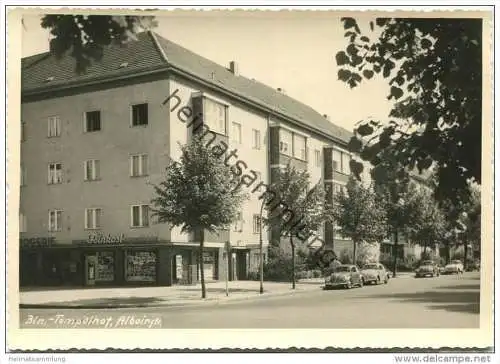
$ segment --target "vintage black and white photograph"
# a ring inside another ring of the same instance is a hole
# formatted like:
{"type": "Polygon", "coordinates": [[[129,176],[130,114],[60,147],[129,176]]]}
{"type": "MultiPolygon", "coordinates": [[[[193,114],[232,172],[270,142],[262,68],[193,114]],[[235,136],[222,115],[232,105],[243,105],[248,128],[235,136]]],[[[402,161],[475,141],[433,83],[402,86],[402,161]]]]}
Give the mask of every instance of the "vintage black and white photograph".
{"type": "MultiPolygon", "coordinates": [[[[326,329],[336,330],[327,345],[337,347],[347,336],[354,347],[392,346],[412,339],[401,334],[391,342],[373,333],[358,337],[347,329],[434,329],[465,332],[456,342],[493,346],[493,164],[491,16],[489,11],[410,12],[316,11],[173,10],[165,11],[66,9],[18,9],[11,13],[9,28],[17,30],[19,60],[10,64],[20,77],[15,116],[8,116],[8,142],[18,156],[8,168],[18,182],[9,198],[11,218],[20,222],[9,243],[9,303],[16,311],[16,344],[29,337],[33,349],[49,338],[44,332],[56,332],[61,341],[76,329],[89,344],[96,329],[115,337],[126,329],[140,330],[145,338],[181,329],[194,329],[281,330],[326,329]]],[[[443,341],[454,347],[452,337],[430,332],[418,342],[443,341]]],[[[113,347],[104,341],[89,347],[113,347]]]]}

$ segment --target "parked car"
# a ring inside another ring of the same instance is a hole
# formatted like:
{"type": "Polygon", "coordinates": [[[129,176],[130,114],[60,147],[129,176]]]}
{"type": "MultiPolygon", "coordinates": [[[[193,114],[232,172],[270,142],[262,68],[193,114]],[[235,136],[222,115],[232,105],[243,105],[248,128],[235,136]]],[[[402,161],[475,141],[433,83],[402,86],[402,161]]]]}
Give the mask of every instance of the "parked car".
{"type": "Polygon", "coordinates": [[[355,265],[344,264],[334,268],[332,273],[329,276],[325,277],[325,289],[329,289],[337,287],[342,287],[350,289],[354,286],[362,287],[364,284],[364,279],[361,273],[355,265]]]}
{"type": "Polygon", "coordinates": [[[417,277],[415,278],[431,276],[429,277],[439,276],[440,274],[437,264],[430,260],[426,260],[421,262],[419,267],[417,268],[415,272],[417,277]]]}
{"type": "Polygon", "coordinates": [[[445,269],[444,274],[460,274],[464,272],[464,267],[461,261],[459,260],[452,260],[450,263],[445,266],[445,269]]]}
{"type": "Polygon", "coordinates": [[[387,284],[389,279],[389,274],[383,264],[377,263],[369,263],[362,266],[361,273],[364,279],[365,284],[369,283],[378,284],[383,283],[387,284]]]}

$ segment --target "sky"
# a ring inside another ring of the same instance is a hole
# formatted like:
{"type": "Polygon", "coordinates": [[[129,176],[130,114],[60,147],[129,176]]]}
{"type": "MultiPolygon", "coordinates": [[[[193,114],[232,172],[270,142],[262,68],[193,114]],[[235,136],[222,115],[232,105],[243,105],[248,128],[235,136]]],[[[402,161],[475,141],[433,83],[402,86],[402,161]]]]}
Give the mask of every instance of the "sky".
{"type": "MultiPolygon", "coordinates": [[[[339,14],[334,12],[287,11],[184,11],[164,11],[157,16],[158,26],[153,30],[160,35],[226,67],[234,60],[238,63],[241,76],[255,79],[275,88],[282,88],[290,96],[312,107],[320,113],[329,115],[331,121],[351,131],[355,123],[368,118],[386,119],[392,104],[387,99],[389,89],[387,81],[377,76],[353,89],[337,79],[338,68],[335,61],[335,54],[346,47],[348,41],[343,36],[344,32],[339,14]]],[[[40,27],[41,16],[32,14],[24,17],[24,26],[22,42],[22,53],[23,57],[47,51],[50,39],[48,31],[40,27]]],[[[361,22],[368,22],[369,14],[360,12],[352,15],[361,22]]]]}

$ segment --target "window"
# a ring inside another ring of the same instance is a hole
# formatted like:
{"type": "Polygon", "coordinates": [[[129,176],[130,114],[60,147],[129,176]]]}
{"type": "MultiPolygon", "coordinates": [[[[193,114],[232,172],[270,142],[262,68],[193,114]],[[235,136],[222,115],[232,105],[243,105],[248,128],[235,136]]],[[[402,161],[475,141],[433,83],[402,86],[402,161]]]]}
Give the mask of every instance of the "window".
{"type": "Polygon", "coordinates": [[[232,139],[233,143],[240,144],[241,144],[242,140],[241,129],[241,124],[234,122],[232,124],[232,139]]]}
{"type": "Polygon", "coordinates": [[[334,194],[338,194],[343,191],[343,186],[339,184],[334,183],[333,185],[334,187],[334,194]]]}
{"type": "Polygon", "coordinates": [[[62,164],[60,163],[51,163],[49,164],[48,175],[48,183],[51,184],[57,184],[62,183],[62,164]]]}
{"type": "Polygon", "coordinates": [[[140,104],[132,105],[132,126],[148,125],[148,104],[146,103],[142,103],[144,104],[140,104]]]}
{"type": "Polygon", "coordinates": [[[24,142],[26,139],[26,124],[25,122],[21,122],[21,134],[20,139],[21,137],[21,142],[24,142]]]}
{"type": "Polygon", "coordinates": [[[261,139],[260,130],[252,129],[252,148],[255,149],[261,149],[261,139]]]}
{"type": "Polygon", "coordinates": [[[333,170],[339,172],[341,171],[342,158],[342,154],[340,151],[333,149],[332,152],[332,156],[333,170]]]}
{"type": "Polygon", "coordinates": [[[148,174],[148,155],[146,154],[139,154],[137,155],[132,155],[130,158],[130,174],[132,177],[145,176],[148,174]]]}
{"type": "Polygon", "coordinates": [[[261,222],[260,215],[256,214],[254,214],[253,217],[253,233],[256,234],[260,233],[261,226],[261,222]]]}
{"type": "Polygon", "coordinates": [[[204,109],[205,113],[204,118],[205,123],[211,131],[225,135],[227,134],[226,129],[227,107],[224,105],[209,99],[205,98],[204,101],[204,109]]]}
{"type": "Polygon", "coordinates": [[[101,129],[101,115],[100,111],[91,111],[85,113],[85,132],[89,132],[100,131],[101,129]]]}
{"type": "Polygon", "coordinates": [[[241,212],[239,212],[236,220],[234,224],[234,232],[242,232],[243,230],[243,217],[241,212]]]}
{"type": "Polygon", "coordinates": [[[100,178],[100,161],[98,160],[86,160],[84,166],[84,177],[85,181],[92,181],[99,180],[100,178]]]}
{"type": "Polygon", "coordinates": [[[27,172],[26,167],[22,164],[21,163],[20,170],[20,186],[25,186],[27,182],[27,172]]]}
{"type": "Polygon", "coordinates": [[[49,213],[49,219],[48,230],[51,232],[62,231],[62,211],[60,210],[50,210],[49,213]]]}
{"type": "Polygon", "coordinates": [[[280,130],[280,153],[291,156],[292,154],[292,139],[293,141],[292,133],[288,131],[281,129],[280,130]]]}
{"type": "Polygon", "coordinates": [[[101,228],[102,209],[98,208],[87,208],[85,211],[85,229],[97,229],[101,228]]]}
{"type": "Polygon", "coordinates": [[[61,124],[59,116],[52,116],[48,118],[48,137],[59,137],[61,132],[61,124]]]}
{"type": "Polygon", "coordinates": [[[134,205],[131,209],[131,226],[134,227],[145,227],[149,226],[149,206],[147,205],[134,205]]]}
{"type": "Polygon", "coordinates": [[[22,213],[20,213],[19,218],[19,232],[23,233],[27,232],[27,220],[26,215],[25,215],[22,213]]]}
{"type": "Polygon", "coordinates": [[[350,155],[347,153],[342,153],[342,173],[349,175],[350,173],[350,164],[349,166],[350,160],[350,155]]]}
{"type": "Polygon", "coordinates": [[[315,156],[315,166],[321,166],[321,151],[319,150],[315,150],[314,154],[315,156]]]}
{"type": "Polygon", "coordinates": [[[294,157],[302,160],[306,160],[306,138],[303,136],[297,134],[293,134],[293,147],[294,151],[293,155],[294,157]]]}

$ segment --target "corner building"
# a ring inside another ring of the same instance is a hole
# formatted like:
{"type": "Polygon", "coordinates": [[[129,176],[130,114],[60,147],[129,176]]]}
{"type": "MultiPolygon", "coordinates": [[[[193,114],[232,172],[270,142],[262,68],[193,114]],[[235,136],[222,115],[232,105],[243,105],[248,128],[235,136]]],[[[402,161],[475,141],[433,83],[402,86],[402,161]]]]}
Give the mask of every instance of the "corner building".
{"type": "MultiPolygon", "coordinates": [[[[289,162],[308,170],[314,182],[321,181],[335,189],[346,183],[349,173],[346,146],[351,134],[330,122],[326,116],[291,98],[282,89],[275,89],[241,75],[235,62],[225,68],[151,32],[144,32],[124,47],[112,46],[106,48],[101,62],[95,62],[82,74],[75,74],[75,60],[68,56],[58,60],[47,52],[22,59],[20,254],[20,285],[80,286],[165,285],[196,283],[200,277],[197,234],[183,234],[179,230],[156,222],[148,209],[154,194],[152,185],[161,182],[167,163],[180,157],[179,144],[188,143],[192,134],[193,116],[201,114],[200,122],[235,150],[246,175],[253,170],[258,178],[249,188],[250,199],[244,204],[238,221],[229,229],[205,235],[205,276],[207,280],[223,280],[227,273],[230,280],[247,279],[250,272],[258,270],[261,194],[250,192],[260,181],[271,185],[275,169],[289,162]]],[[[331,247],[337,239],[328,226],[317,234],[331,247]]],[[[273,236],[264,231],[264,248],[273,236]]]]}

